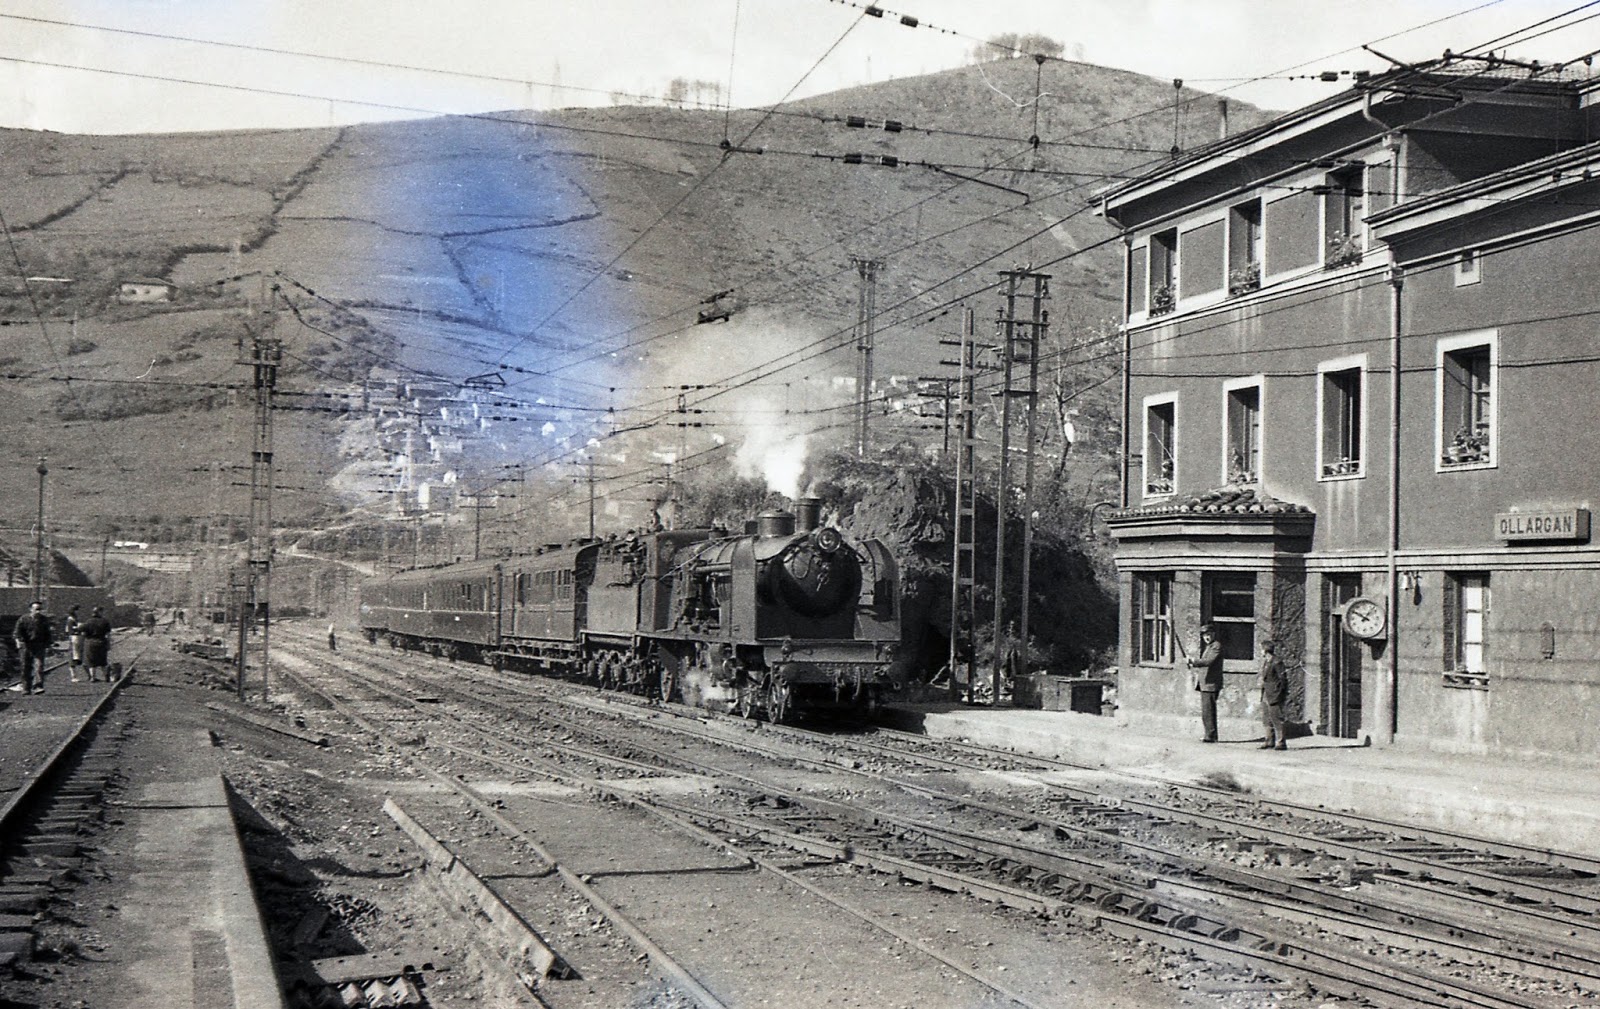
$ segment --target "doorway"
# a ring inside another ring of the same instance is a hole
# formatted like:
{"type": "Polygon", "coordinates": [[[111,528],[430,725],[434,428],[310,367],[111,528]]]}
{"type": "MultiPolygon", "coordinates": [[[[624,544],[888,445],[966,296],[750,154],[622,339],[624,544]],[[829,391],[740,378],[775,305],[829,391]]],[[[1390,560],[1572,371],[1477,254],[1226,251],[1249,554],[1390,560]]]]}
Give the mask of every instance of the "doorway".
{"type": "Polygon", "coordinates": [[[1329,575],[1324,580],[1324,658],[1321,697],[1320,722],[1322,734],[1344,738],[1356,738],[1362,727],[1362,679],[1365,648],[1360,640],[1344,632],[1341,615],[1343,605],[1361,594],[1360,575],[1329,575]]]}

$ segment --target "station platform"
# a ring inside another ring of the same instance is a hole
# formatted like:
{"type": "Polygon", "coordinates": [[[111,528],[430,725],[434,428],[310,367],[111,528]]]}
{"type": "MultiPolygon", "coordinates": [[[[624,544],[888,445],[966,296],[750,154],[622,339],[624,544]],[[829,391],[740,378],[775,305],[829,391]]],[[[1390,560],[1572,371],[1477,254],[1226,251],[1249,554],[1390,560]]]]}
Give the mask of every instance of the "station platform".
{"type": "Polygon", "coordinates": [[[1155,782],[1219,785],[1251,795],[1590,856],[1600,855],[1600,781],[1591,767],[1552,759],[1484,756],[1434,752],[1405,745],[1370,746],[1351,740],[1312,735],[1291,740],[1287,751],[1261,750],[1262,734],[1224,728],[1219,743],[1201,743],[1198,719],[1141,724],[1090,714],[938,703],[892,703],[884,708],[886,724],[936,738],[955,739],[1143,776],[1155,782]]]}
{"type": "MultiPolygon", "coordinates": [[[[117,895],[119,940],[95,963],[94,969],[112,978],[106,987],[126,994],[120,1005],[187,1007],[227,1005],[242,1009],[282,1009],[284,1003],[216,753],[204,730],[164,727],[159,705],[134,676],[115,683],[71,682],[65,670],[49,674],[43,695],[0,688],[0,807],[8,811],[31,781],[110,690],[120,693],[111,703],[132,709],[135,729],[120,745],[115,758],[122,769],[123,787],[92,799],[106,807],[106,820],[121,821],[93,845],[117,895]]],[[[72,900],[73,874],[42,874],[24,861],[0,864],[0,892],[17,894],[31,886],[40,898],[72,900]]]]}

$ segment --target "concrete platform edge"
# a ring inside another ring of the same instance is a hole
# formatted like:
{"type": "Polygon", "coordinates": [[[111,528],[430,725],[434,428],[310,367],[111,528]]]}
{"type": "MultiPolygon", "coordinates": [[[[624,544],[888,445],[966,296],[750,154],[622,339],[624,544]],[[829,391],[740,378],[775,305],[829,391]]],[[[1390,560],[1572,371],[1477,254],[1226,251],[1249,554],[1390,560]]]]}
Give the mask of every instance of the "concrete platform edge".
{"type": "Polygon", "coordinates": [[[1196,739],[1152,735],[1104,717],[1079,713],[980,708],[945,710],[892,706],[884,708],[887,723],[937,739],[957,739],[1180,784],[1230,782],[1249,795],[1461,832],[1482,837],[1591,855],[1600,832],[1600,802],[1588,802],[1579,790],[1563,791],[1568,769],[1533,770],[1513,777],[1496,777],[1497,764],[1391,748],[1349,746],[1322,736],[1293,741],[1289,753],[1262,752],[1252,740],[1203,745],[1196,739]]]}

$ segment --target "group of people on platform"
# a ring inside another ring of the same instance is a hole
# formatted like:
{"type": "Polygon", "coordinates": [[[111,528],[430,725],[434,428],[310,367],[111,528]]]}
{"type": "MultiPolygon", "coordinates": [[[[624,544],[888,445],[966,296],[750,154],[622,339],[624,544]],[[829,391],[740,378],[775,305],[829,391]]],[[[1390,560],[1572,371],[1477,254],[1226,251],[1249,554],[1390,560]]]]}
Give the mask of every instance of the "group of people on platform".
{"type": "MultiPolygon", "coordinates": [[[[68,643],[68,663],[71,682],[77,683],[83,675],[91,682],[111,679],[110,652],[111,625],[100,606],[94,607],[90,617],[79,620],[79,606],[72,605],[62,623],[62,631],[68,643]]],[[[29,612],[19,617],[13,628],[13,639],[22,668],[22,691],[31,694],[45,693],[46,662],[50,648],[55,642],[55,630],[50,619],[44,612],[42,602],[36,600],[30,604],[29,612]]]]}
{"type": "MultiPolygon", "coordinates": [[[[1188,664],[1194,674],[1194,689],[1199,692],[1204,743],[1218,742],[1217,717],[1217,700],[1223,684],[1223,648],[1213,624],[1200,626],[1200,645],[1194,654],[1188,657],[1188,664]]],[[[1262,749],[1287,750],[1285,703],[1287,699],[1288,683],[1282,662],[1276,655],[1276,642],[1268,639],[1262,642],[1259,664],[1259,682],[1265,738],[1262,749]]]]}

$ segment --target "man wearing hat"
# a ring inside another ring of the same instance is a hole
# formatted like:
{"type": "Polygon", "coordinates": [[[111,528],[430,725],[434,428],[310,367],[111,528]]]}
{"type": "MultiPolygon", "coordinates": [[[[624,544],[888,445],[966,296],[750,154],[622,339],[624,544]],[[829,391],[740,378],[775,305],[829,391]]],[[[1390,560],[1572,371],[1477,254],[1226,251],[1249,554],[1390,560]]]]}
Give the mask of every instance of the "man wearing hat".
{"type": "Polygon", "coordinates": [[[1223,683],[1223,666],[1222,647],[1216,636],[1214,625],[1207,623],[1200,626],[1200,646],[1188,661],[1194,675],[1194,687],[1200,694],[1201,712],[1204,734],[1202,743],[1217,743],[1217,698],[1223,683]]]}

